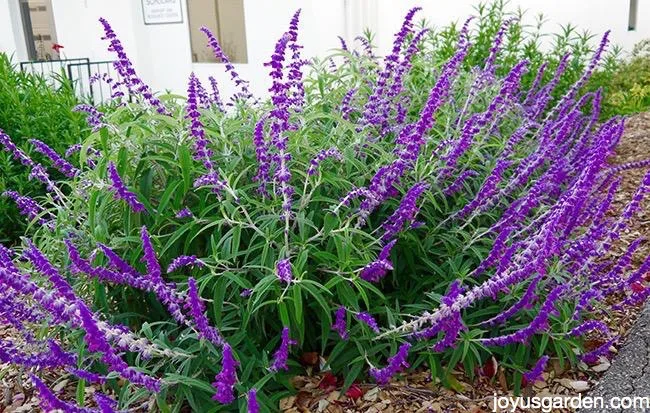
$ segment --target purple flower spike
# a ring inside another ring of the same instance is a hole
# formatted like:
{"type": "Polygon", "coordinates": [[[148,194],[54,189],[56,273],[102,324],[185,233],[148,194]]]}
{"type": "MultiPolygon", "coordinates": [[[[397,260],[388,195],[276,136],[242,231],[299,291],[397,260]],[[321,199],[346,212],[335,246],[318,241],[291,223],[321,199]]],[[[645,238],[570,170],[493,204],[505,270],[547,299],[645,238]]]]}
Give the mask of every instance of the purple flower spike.
{"type": "Polygon", "coordinates": [[[376,333],[379,333],[379,327],[375,319],[369,313],[365,312],[360,312],[355,315],[355,316],[358,320],[366,324],[370,329],[376,333]]]}
{"type": "Polygon", "coordinates": [[[210,100],[213,106],[214,105],[219,111],[224,111],[223,102],[222,102],[219,90],[217,81],[216,80],[213,76],[209,76],[208,78],[211,86],[212,92],[210,95],[210,100]]]}
{"type": "Polygon", "coordinates": [[[138,200],[136,195],[128,190],[125,185],[118,173],[115,164],[109,161],[108,168],[109,177],[112,183],[111,187],[115,192],[115,198],[124,200],[128,204],[132,211],[136,212],[140,212],[145,210],[145,206],[138,200]]]}
{"type": "Polygon", "coordinates": [[[618,341],[619,337],[615,336],[596,349],[588,353],[583,354],[580,358],[586,363],[596,363],[600,357],[609,354],[611,345],[612,346],[618,341]]]}
{"type": "Polygon", "coordinates": [[[204,186],[211,186],[214,193],[219,194],[226,186],[226,182],[220,178],[217,171],[211,170],[206,174],[201,176],[194,181],[193,186],[194,188],[198,188],[204,186]]]}
{"type": "MultiPolygon", "coordinates": [[[[37,219],[40,224],[50,228],[52,227],[53,223],[52,221],[39,216],[43,212],[43,208],[34,200],[28,197],[22,195],[14,191],[5,191],[1,195],[10,198],[15,202],[21,214],[27,217],[31,220],[37,219]]],[[[48,212],[47,216],[51,216],[48,212]]]]}
{"type": "Polygon", "coordinates": [[[67,177],[69,178],[73,178],[78,175],[80,171],[67,161],[64,159],[55,151],[42,141],[34,139],[28,141],[35,147],[36,151],[44,155],[49,158],[52,162],[55,168],[57,169],[67,177]]]}
{"type": "Polygon", "coordinates": [[[95,392],[93,396],[101,413],[114,413],[117,409],[118,405],[116,401],[109,397],[101,393],[95,392]]]}
{"type": "Polygon", "coordinates": [[[187,93],[188,94],[186,107],[187,117],[190,121],[190,134],[194,140],[193,150],[195,160],[203,162],[204,167],[210,171],[214,170],[214,164],[211,159],[213,155],[212,149],[207,148],[210,142],[206,136],[203,124],[200,119],[201,115],[199,111],[200,95],[200,83],[198,78],[191,72],[189,79],[187,93]]]}
{"type": "Polygon", "coordinates": [[[225,71],[230,74],[232,80],[241,92],[237,93],[234,97],[244,100],[249,99],[253,97],[248,88],[249,81],[242,80],[227,56],[222,49],[215,35],[206,27],[201,27],[200,29],[206,36],[208,40],[208,47],[212,48],[215,56],[219,61],[225,65],[225,71]]]}
{"type": "Polygon", "coordinates": [[[410,343],[403,343],[396,354],[388,359],[388,364],[386,367],[379,369],[372,367],[369,372],[378,384],[387,384],[394,375],[404,369],[410,367],[406,360],[407,360],[408,355],[411,345],[410,343]]]}
{"type": "Polygon", "coordinates": [[[421,182],[414,185],[405,195],[396,211],[381,225],[385,232],[382,237],[383,240],[391,239],[403,228],[405,223],[410,223],[415,217],[419,211],[417,204],[419,198],[429,187],[429,185],[421,182]]]}
{"type": "Polygon", "coordinates": [[[315,158],[310,161],[310,165],[307,172],[308,175],[311,176],[315,175],[320,164],[324,160],[328,158],[332,158],[341,161],[342,157],[341,153],[335,148],[331,148],[329,149],[320,151],[315,158]]]}
{"type": "Polygon", "coordinates": [[[147,268],[148,274],[154,283],[158,283],[160,284],[164,283],[161,276],[161,268],[159,263],[154,249],[148,232],[146,226],[141,227],[141,238],[143,250],[144,253],[141,261],[145,263],[147,268]]]}
{"type": "Polygon", "coordinates": [[[276,274],[280,281],[288,284],[292,282],[293,278],[290,261],[287,259],[283,259],[278,261],[276,265],[276,274]]]}
{"type": "Polygon", "coordinates": [[[549,359],[549,357],[545,355],[538,360],[535,365],[530,371],[526,372],[523,376],[527,379],[530,384],[534,383],[539,380],[542,380],[542,374],[549,359]]]}
{"type": "Polygon", "coordinates": [[[96,132],[104,126],[103,119],[104,114],[98,111],[94,106],[86,104],[79,104],[73,108],[73,111],[78,112],[83,112],[87,114],[86,120],[88,124],[92,129],[93,132],[96,132]]]}
{"type": "Polygon", "coordinates": [[[0,128],[0,143],[4,148],[4,150],[8,152],[18,161],[25,166],[33,166],[34,162],[20,149],[16,146],[7,134],[6,134],[0,128]]]}
{"type": "Polygon", "coordinates": [[[199,295],[197,285],[195,279],[191,277],[188,280],[188,285],[187,306],[192,317],[199,335],[199,337],[203,338],[218,346],[224,346],[224,341],[219,331],[210,325],[209,321],[205,315],[205,309],[202,301],[199,295]]]}
{"type": "Polygon", "coordinates": [[[393,263],[389,260],[390,252],[397,241],[396,239],[395,239],[385,245],[376,260],[366,265],[361,271],[359,276],[363,279],[370,282],[378,282],[385,276],[387,272],[393,270],[393,263]]]}
{"type": "Polygon", "coordinates": [[[288,370],[287,362],[289,353],[289,349],[291,345],[295,345],[298,343],[289,337],[289,327],[284,327],[282,331],[281,338],[281,342],[279,347],[274,354],[272,363],[270,367],[270,371],[276,372],[279,370],[288,370]]]}
{"type": "Polygon", "coordinates": [[[215,380],[212,384],[216,391],[215,395],[211,398],[223,404],[230,404],[235,400],[234,391],[234,387],[237,381],[237,377],[236,370],[239,365],[238,361],[234,359],[231,347],[227,343],[223,347],[223,353],[222,368],[219,374],[215,376],[215,380]]]}
{"type": "Polygon", "coordinates": [[[248,393],[247,408],[247,412],[250,413],[259,413],[260,409],[259,402],[258,404],[257,397],[257,391],[255,388],[251,388],[248,393]]]}
{"type": "Polygon", "coordinates": [[[89,413],[94,411],[87,408],[82,408],[72,404],[62,401],[39,379],[35,375],[30,375],[31,379],[38,394],[39,405],[44,411],[48,412],[57,410],[72,413],[89,413]]]}
{"type": "Polygon", "coordinates": [[[340,306],[337,310],[335,314],[335,322],[332,327],[339,335],[343,340],[348,340],[349,336],[349,333],[347,329],[346,314],[346,309],[344,306],[340,306]]]}
{"type": "Polygon", "coordinates": [[[188,208],[183,208],[183,209],[177,212],[175,216],[176,218],[181,219],[194,217],[190,209],[188,208]]]}
{"type": "Polygon", "coordinates": [[[167,273],[173,272],[182,267],[192,266],[193,267],[195,266],[200,268],[204,266],[204,262],[200,260],[195,256],[179,256],[174,259],[167,269],[167,273]]]}
{"type": "Polygon", "coordinates": [[[154,96],[151,90],[137,75],[132,63],[125,52],[122,44],[106,19],[100,18],[99,20],[104,29],[105,35],[103,39],[109,41],[108,51],[113,52],[117,55],[117,59],[113,63],[114,68],[120,76],[122,83],[127,87],[130,94],[136,96],[140,96],[161,114],[170,115],[170,114],[159,99],[154,96]]]}

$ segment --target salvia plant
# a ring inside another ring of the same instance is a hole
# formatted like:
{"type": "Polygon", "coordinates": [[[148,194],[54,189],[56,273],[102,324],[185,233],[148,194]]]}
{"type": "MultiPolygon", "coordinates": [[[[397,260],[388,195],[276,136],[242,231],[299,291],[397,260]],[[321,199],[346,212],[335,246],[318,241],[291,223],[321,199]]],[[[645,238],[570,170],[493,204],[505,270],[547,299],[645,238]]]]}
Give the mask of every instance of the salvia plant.
{"type": "MultiPolygon", "coordinates": [[[[295,13],[266,65],[272,80],[268,100],[256,99],[208,29],[202,31],[240,91],[229,100],[219,94],[216,80],[206,86],[193,74],[189,74],[186,99],[154,94],[138,75],[107,20],[101,19],[119,79],[111,79],[117,105],[105,113],[88,106],[82,107],[94,132],[81,144],[60,155],[36,139],[33,148],[51,159],[47,165],[33,160],[1,132],[3,148],[49,191],[47,196],[33,199],[11,191],[6,192],[31,223],[31,234],[20,247],[0,249],[1,317],[22,339],[0,343],[0,360],[21,366],[31,377],[43,410],[111,412],[147,406],[165,411],[272,410],[291,391],[290,376],[300,371],[300,352],[313,350],[323,356],[320,368],[344,377],[344,388],[365,377],[383,385],[410,368],[427,368],[445,384],[458,363],[470,377],[492,356],[508,369],[517,390],[523,380],[536,381],[550,357],[590,363],[607,354],[616,337],[598,318],[613,307],[638,304],[650,294],[641,283],[650,266],[649,256],[638,270],[629,270],[632,257],[643,240],[636,240],[620,260],[602,259],[637,212],[650,188],[650,172],[622,212],[611,208],[624,169],[649,166],[644,162],[612,168],[606,164],[624,130],[622,118],[599,122],[601,90],[584,92],[609,43],[606,33],[574,83],[562,88],[572,55],[561,56],[549,78],[536,74],[531,87],[521,85],[532,64],[528,59],[508,63],[501,59],[512,18],[500,19],[487,55],[467,69],[467,59],[475,55],[475,20],[469,19],[455,33],[448,58],[439,59],[429,31],[414,24],[419,7],[409,11],[387,57],[376,58],[369,35],[341,48],[324,60],[305,59],[299,37],[300,10],[295,13]],[[78,377],[77,400],[63,400],[38,377],[46,369],[78,377]],[[583,338],[594,331],[603,339],[599,348],[583,351],[583,338]],[[85,399],[86,384],[95,384],[94,401],[85,399]],[[56,169],[65,179],[50,178],[56,169]]],[[[449,33],[437,40],[450,42],[449,33]]]]}

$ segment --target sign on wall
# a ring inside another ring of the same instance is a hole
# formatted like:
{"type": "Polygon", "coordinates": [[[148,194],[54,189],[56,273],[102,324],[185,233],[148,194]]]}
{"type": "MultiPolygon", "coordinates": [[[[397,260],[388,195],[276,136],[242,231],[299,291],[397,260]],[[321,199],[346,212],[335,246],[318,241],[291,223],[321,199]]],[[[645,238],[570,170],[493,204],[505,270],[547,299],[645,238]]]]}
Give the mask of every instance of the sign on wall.
{"type": "Polygon", "coordinates": [[[142,0],[143,19],[145,24],[164,24],[181,23],[183,22],[181,0],[142,0]]]}

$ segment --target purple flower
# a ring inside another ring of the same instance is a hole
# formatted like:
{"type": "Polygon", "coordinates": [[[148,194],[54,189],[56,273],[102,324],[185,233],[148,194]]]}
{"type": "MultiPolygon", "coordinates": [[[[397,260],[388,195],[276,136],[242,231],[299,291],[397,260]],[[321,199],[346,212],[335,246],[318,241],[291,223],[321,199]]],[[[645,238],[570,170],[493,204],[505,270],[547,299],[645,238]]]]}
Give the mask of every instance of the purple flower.
{"type": "Polygon", "coordinates": [[[404,343],[399,348],[398,352],[388,359],[388,364],[386,367],[379,369],[374,367],[370,369],[369,373],[375,380],[379,384],[387,384],[394,375],[404,369],[410,367],[406,360],[407,360],[408,355],[411,345],[410,343],[404,343]]]}
{"type": "Polygon", "coordinates": [[[43,142],[35,139],[32,139],[28,141],[35,147],[36,151],[44,155],[49,158],[52,162],[55,168],[57,169],[67,177],[69,178],[73,178],[78,175],[80,171],[64,159],[55,151],[43,142]]]}
{"type": "Polygon", "coordinates": [[[399,206],[391,216],[386,219],[382,226],[384,233],[382,236],[382,240],[387,240],[392,238],[403,228],[405,223],[411,223],[419,211],[417,204],[418,199],[430,186],[426,183],[421,182],[416,184],[406,193],[399,206]]]}
{"type": "Polygon", "coordinates": [[[251,388],[248,393],[247,408],[247,412],[250,413],[259,413],[260,409],[259,402],[258,404],[257,397],[257,391],[255,388],[251,388]]]}
{"type": "Polygon", "coordinates": [[[531,307],[535,298],[536,298],[535,290],[542,277],[537,276],[530,284],[524,294],[516,303],[506,310],[491,318],[480,323],[481,326],[494,326],[503,323],[522,309],[531,307]]]}
{"type": "Polygon", "coordinates": [[[109,397],[99,392],[94,392],[93,396],[101,413],[114,413],[117,409],[118,405],[116,401],[109,397]]]}
{"type": "Polygon", "coordinates": [[[128,88],[130,94],[136,96],[140,96],[153,107],[154,107],[159,114],[170,115],[170,114],[159,99],[154,96],[151,90],[137,75],[132,63],[126,54],[120,41],[106,19],[100,18],[99,20],[103,27],[106,36],[101,39],[109,41],[108,51],[113,52],[117,55],[117,59],[112,64],[119,75],[122,83],[128,88]]]}
{"type": "Polygon", "coordinates": [[[182,267],[191,266],[195,266],[200,268],[204,266],[205,264],[195,256],[181,256],[177,257],[172,261],[168,267],[166,272],[169,273],[173,272],[182,267]]]}
{"type": "Polygon", "coordinates": [[[344,306],[340,306],[337,310],[335,314],[335,322],[332,327],[339,335],[343,340],[347,340],[349,337],[349,333],[347,329],[346,313],[346,309],[344,306]]]}
{"type": "Polygon", "coordinates": [[[599,357],[609,354],[611,345],[612,346],[618,341],[619,337],[615,336],[594,350],[590,352],[583,354],[580,358],[586,363],[594,363],[598,361],[599,357]]]}
{"type": "Polygon", "coordinates": [[[97,245],[109,261],[110,265],[122,273],[128,274],[134,277],[139,277],[140,275],[135,269],[120,257],[114,251],[104,244],[98,243],[97,245]]]}
{"type": "Polygon", "coordinates": [[[183,209],[177,212],[175,216],[176,218],[181,219],[194,217],[190,209],[188,208],[183,208],[183,209]]]}
{"type": "Polygon", "coordinates": [[[51,218],[47,219],[41,215],[43,212],[43,208],[34,200],[28,197],[22,195],[14,191],[5,191],[1,195],[12,199],[14,200],[21,214],[27,217],[31,220],[37,220],[38,223],[47,227],[48,228],[52,228],[54,223],[51,219],[52,215],[48,212],[45,216],[51,218]]]}
{"type": "Polygon", "coordinates": [[[270,180],[271,158],[269,154],[269,148],[265,138],[264,129],[266,118],[263,117],[256,123],[253,135],[253,142],[255,146],[256,157],[258,162],[258,171],[253,180],[259,182],[260,188],[260,192],[266,196],[266,185],[270,180]]]}
{"type": "Polygon", "coordinates": [[[379,327],[375,319],[369,313],[365,312],[360,312],[354,315],[356,319],[366,324],[370,329],[376,333],[379,333],[379,327]]]}
{"type": "Polygon", "coordinates": [[[359,88],[352,88],[345,94],[341,102],[340,109],[341,117],[346,120],[350,120],[350,115],[355,109],[352,104],[352,102],[359,88]]]}
{"type": "Polygon", "coordinates": [[[234,393],[234,387],[237,381],[237,377],[236,370],[240,363],[233,357],[232,348],[227,344],[223,344],[222,361],[222,368],[219,374],[215,376],[215,380],[212,384],[216,391],[212,398],[217,401],[223,404],[229,404],[233,402],[235,398],[234,393]]]}
{"type": "Polygon", "coordinates": [[[26,241],[27,247],[23,252],[24,257],[31,262],[35,269],[47,278],[61,295],[70,303],[76,302],[77,298],[72,288],[68,282],[33,243],[32,241],[28,240],[26,241]]]}
{"type": "Polygon", "coordinates": [[[226,73],[230,73],[231,79],[240,90],[241,92],[237,93],[234,97],[244,100],[244,101],[253,97],[248,88],[249,81],[242,80],[227,56],[223,51],[217,39],[211,31],[206,27],[201,27],[200,29],[206,36],[208,40],[208,47],[212,48],[215,56],[219,62],[224,63],[226,73]]]}
{"type": "Polygon", "coordinates": [[[289,349],[291,345],[297,345],[297,342],[289,337],[289,327],[284,327],[281,334],[281,342],[279,348],[275,351],[270,369],[271,371],[276,372],[279,370],[288,370],[287,362],[289,353],[289,349]]]}
{"type": "Polygon", "coordinates": [[[224,341],[219,331],[215,327],[210,326],[209,321],[205,315],[205,311],[203,303],[199,295],[195,279],[191,277],[188,280],[188,290],[186,307],[188,308],[196,327],[199,337],[203,338],[218,346],[224,346],[224,341]]]}
{"type": "Polygon", "coordinates": [[[545,355],[538,360],[533,368],[529,371],[522,375],[527,379],[530,384],[534,383],[537,381],[542,379],[542,374],[549,359],[549,357],[545,355]]]}
{"type": "Polygon", "coordinates": [[[87,116],[86,120],[88,124],[92,129],[93,132],[95,132],[105,125],[103,122],[103,118],[104,114],[98,111],[94,106],[87,104],[79,104],[73,108],[73,111],[78,112],[86,112],[87,116]]]}
{"type": "Polygon", "coordinates": [[[463,185],[467,178],[476,176],[479,174],[473,170],[467,170],[459,174],[455,181],[442,191],[447,196],[452,196],[461,189],[463,185]]]}
{"type": "Polygon", "coordinates": [[[34,162],[20,149],[15,145],[8,135],[4,133],[4,131],[0,128],[0,143],[4,148],[4,150],[8,152],[18,161],[25,166],[33,166],[34,162]]]}
{"type": "Polygon", "coordinates": [[[597,320],[589,320],[578,326],[572,329],[568,334],[568,336],[573,336],[573,337],[582,335],[588,332],[595,330],[604,335],[609,335],[610,330],[606,324],[601,321],[597,320]]]}
{"type": "Polygon", "coordinates": [[[277,262],[276,267],[276,274],[279,280],[284,283],[288,284],[292,282],[293,278],[290,261],[287,259],[282,259],[277,262]]]}
{"type": "Polygon", "coordinates": [[[550,292],[536,317],[529,323],[529,325],[511,334],[490,338],[480,339],[481,344],[489,346],[503,346],[515,343],[525,343],[533,335],[548,325],[548,318],[554,310],[554,306],[558,302],[562,295],[567,290],[567,285],[561,285],[556,287],[550,292]]]}
{"type": "Polygon", "coordinates": [[[223,111],[224,111],[223,102],[222,102],[218,86],[216,79],[212,76],[208,77],[211,86],[212,92],[210,96],[210,100],[213,106],[215,106],[218,110],[223,111]]]}
{"type": "Polygon", "coordinates": [[[144,254],[141,260],[143,262],[146,264],[148,275],[154,283],[159,284],[163,284],[164,282],[161,276],[162,271],[159,263],[154,249],[148,232],[146,226],[141,227],[141,240],[144,254]]]}
{"type": "Polygon", "coordinates": [[[136,195],[128,190],[125,185],[118,173],[115,164],[109,161],[108,168],[109,177],[112,183],[111,187],[114,192],[115,190],[115,198],[124,200],[129,206],[133,212],[140,212],[145,210],[145,206],[138,200],[136,195]]]}
{"type": "Polygon", "coordinates": [[[365,280],[371,282],[378,282],[385,276],[387,272],[393,270],[393,264],[388,258],[393,247],[398,240],[395,239],[385,245],[376,260],[366,265],[360,272],[360,277],[365,280]]]}
{"type": "Polygon", "coordinates": [[[194,188],[198,188],[204,186],[208,186],[212,187],[212,191],[218,195],[226,186],[226,182],[220,178],[217,171],[211,170],[206,174],[201,176],[194,181],[193,186],[194,188]]]}
{"type": "Polygon", "coordinates": [[[116,353],[107,340],[105,335],[100,329],[93,315],[86,305],[78,301],[78,308],[83,328],[85,331],[84,340],[87,344],[89,351],[102,353],[102,360],[107,366],[109,370],[118,372],[122,377],[134,383],[142,386],[154,393],[160,391],[160,381],[137,371],[126,364],[116,353]]]}
{"type": "MultiPolygon", "coordinates": [[[[101,153],[97,150],[91,147],[88,147],[86,152],[88,156],[86,162],[89,167],[94,169],[96,166],[96,158],[101,157],[101,153]]],[[[72,155],[81,150],[83,146],[80,144],[73,144],[67,148],[65,153],[65,157],[70,158],[72,155]]]]}
{"type": "Polygon", "coordinates": [[[512,163],[512,161],[506,160],[500,160],[486,179],[476,195],[471,201],[454,215],[461,218],[476,210],[476,209],[483,210],[491,204],[487,202],[498,190],[497,185],[502,180],[502,176],[505,171],[512,163]]]}
{"type": "Polygon", "coordinates": [[[44,411],[48,412],[57,410],[72,413],[91,413],[93,410],[86,408],[79,407],[61,400],[39,379],[35,375],[30,375],[30,377],[38,394],[39,405],[44,411]]]}
{"type": "Polygon", "coordinates": [[[40,164],[34,164],[27,179],[35,179],[46,185],[47,190],[51,192],[55,190],[55,184],[50,178],[45,168],[40,164]]]}
{"type": "Polygon", "coordinates": [[[307,171],[308,176],[312,176],[316,174],[318,167],[322,161],[328,158],[333,158],[339,161],[342,161],[342,156],[338,149],[334,148],[328,148],[330,149],[323,150],[318,153],[315,158],[310,161],[310,165],[307,171]]]}
{"type": "Polygon", "coordinates": [[[211,159],[213,152],[208,148],[209,142],[206,136],[203,124],[200,119],[199,104],[199,81],[192,71],[189,78],[187,93],[188,94],[186,107],[187,117],[190,121],[190,134],[194,139],[194,144],[193,148],[194,154],[194,159],[198,161],[202,161],[205,168],[210,171],[214,170],[214,165],[211,159]]]}

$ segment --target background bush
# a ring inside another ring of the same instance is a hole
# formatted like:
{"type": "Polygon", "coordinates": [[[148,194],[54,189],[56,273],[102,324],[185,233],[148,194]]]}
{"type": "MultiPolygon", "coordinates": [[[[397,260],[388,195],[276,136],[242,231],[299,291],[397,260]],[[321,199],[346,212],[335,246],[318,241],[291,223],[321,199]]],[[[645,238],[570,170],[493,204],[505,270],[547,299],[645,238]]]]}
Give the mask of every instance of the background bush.
{"type": "MultiPolygon", "coordinates": [[[[40,76],[19,71],[6,53],[0,53],[0,128],[10,135],[15,143],[30,154],[34,155],[32,148],[26,141],[33,138],[39,139],[61,153],[72,144],[80,142],[88,136],[89,131],[83,115],[72,111],[78,101],[70,84],[64,76],[58,75],[57,87],[52,87],[53,83],[40,76]]],[[[28,172],[10,160],[6,152],[2,151],[0,155],[0,194],[9,188],[30,196],[39,197],[46,194],[41,185],[28,179],[28,172]]],[[[25,231],[26,225],[25,220],[19,215],[14,203],[4,197],[0,197],[0,213],[3,219],[0,229],[0,242],[14,244],[25,231]]],[[[43,159],[36,154],[34,159],[43,159]]]]}
{"type": "Polygon", "coordinates": [[[629,58],[620,61],[615,71],[609,74],[605,88],[607,93],[604,103],[604,115],[616,115],[614,114],[622,115],[631,114],[644,111],[650,109],[650,40],[646,40],[636,44],[629,58]]]}

